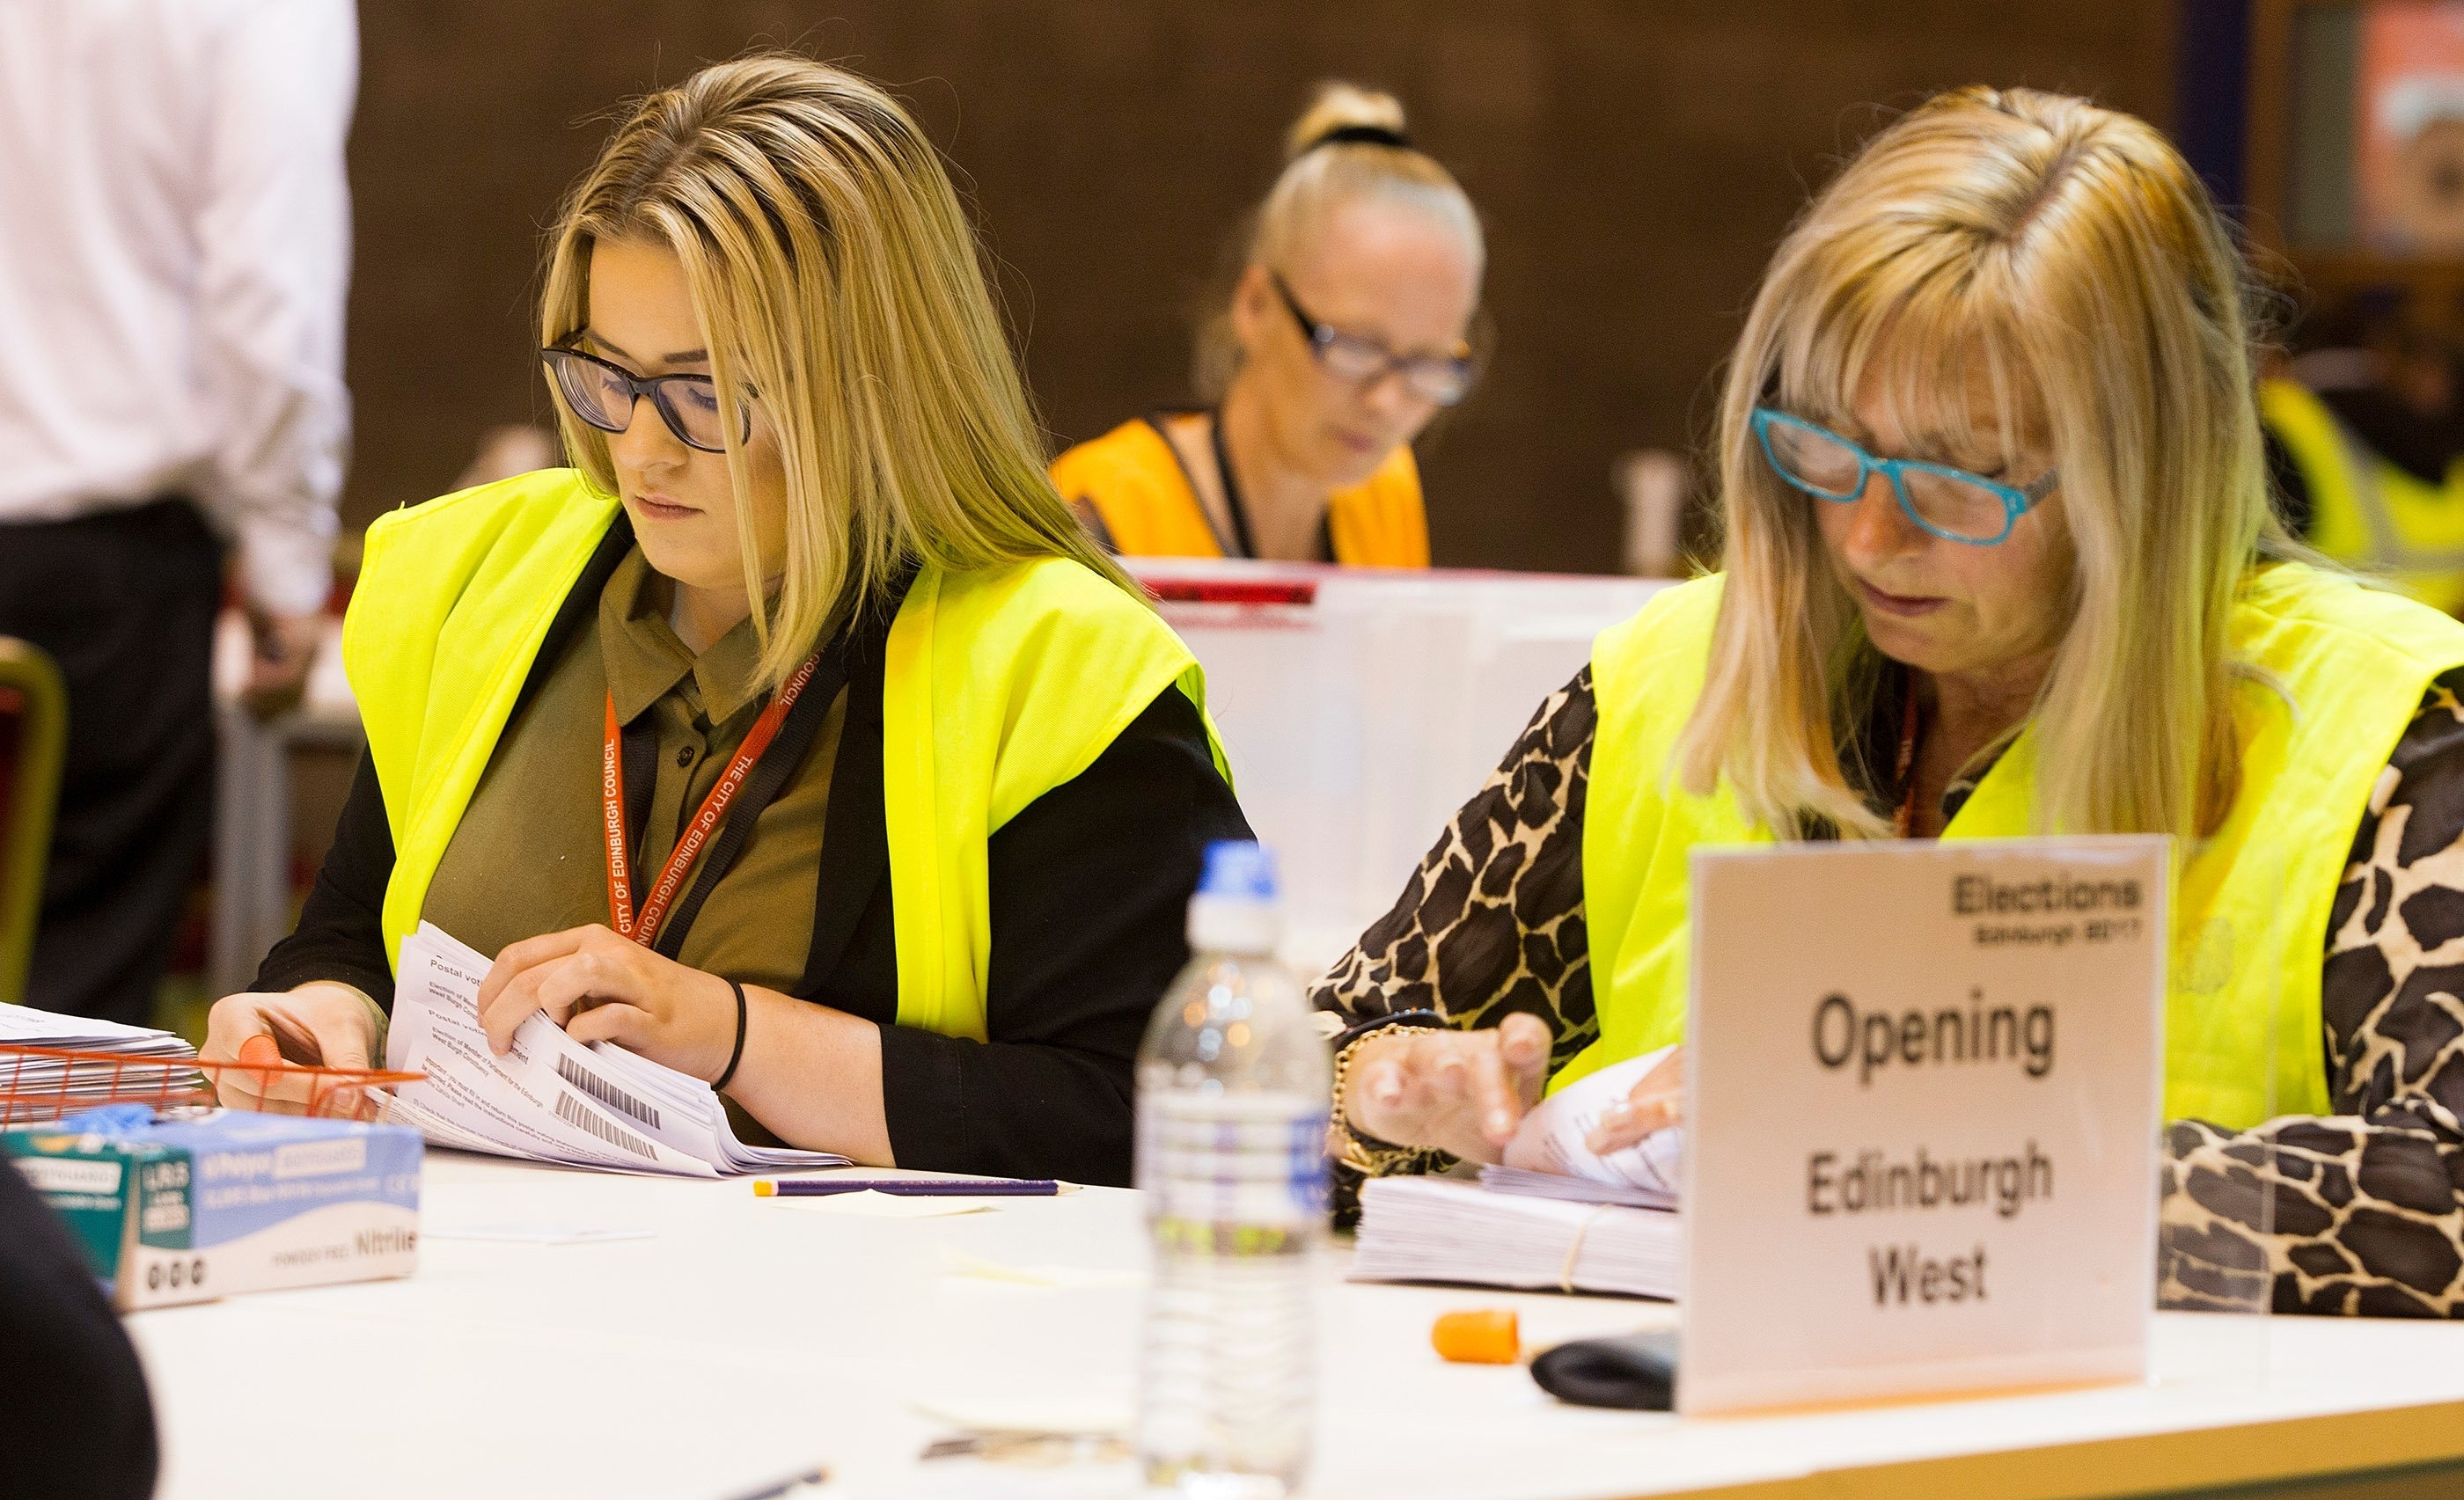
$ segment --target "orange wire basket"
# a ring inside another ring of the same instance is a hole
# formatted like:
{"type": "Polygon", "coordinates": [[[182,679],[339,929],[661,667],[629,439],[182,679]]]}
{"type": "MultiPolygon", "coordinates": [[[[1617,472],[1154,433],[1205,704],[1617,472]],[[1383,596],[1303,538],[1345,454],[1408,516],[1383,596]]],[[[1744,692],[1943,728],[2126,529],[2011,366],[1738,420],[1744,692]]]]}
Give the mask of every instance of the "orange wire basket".
{"type": "Polygon", "coordinates": [[[369,1121],[381,1118],[391,1088],[424,1078],[425,1074],[375,1069],[345,1069],[289,1064],[132,1056],[116,1053],[0,1044],[0,1125],[46,1122],[72,1113],[107,1104],[144,1103],[159,1110],[228,1103],[220,1084],[234,1084],[229,1098],[266,1112],[369,1121]]]}

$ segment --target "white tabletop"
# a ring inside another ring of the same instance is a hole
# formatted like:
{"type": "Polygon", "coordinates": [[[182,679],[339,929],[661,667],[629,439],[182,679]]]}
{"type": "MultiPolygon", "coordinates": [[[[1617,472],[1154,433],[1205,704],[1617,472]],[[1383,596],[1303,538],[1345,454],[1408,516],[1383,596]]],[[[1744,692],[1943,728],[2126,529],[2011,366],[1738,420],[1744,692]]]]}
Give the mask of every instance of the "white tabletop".
{"type": "MultiPolygon", "coordinates": [[[[756,1200],[747,1185],[603,1177],[430,1152],[419,1272],[409,1279],[271,1293],[131,1315],[165,1437],[164,1498],[573,1495],[718,1500],[818,1463],[832,1470],[823,1495],[956,1494],[1054,1480],[916,1459],[952,1423],[927,1413],[1026,1402],[1125,1414],[1131,1402],[1144,1249],[1137,1196],[1114,1189],[1001,1202],[990,1212],[906,1221],[836,1216],[791,1200],[756,1200]],[[650,1238],[558,1247],[435,1238],[453,1228],[507,1223],[651,1229],[650,1238]],[[1034,1285],[983,1275],[987,1264],[1069,1284],[1034,1285]]],[[[1562,1406],[1515,1367],[1447,1366],[1429,1350],[1429,1321],[1448,1308],[1515,1306],[1529,1344],[1668,1323],[1671,1308],[1617,1299],[1339,1284],[1341,1251],[1328,1254],[1315,1495],[1428,1500],[1723,1493],[1896,1494],[1922,1474],[1935,1493],[2109,1494],[2464,1457],[2464,1327],[2364,1320],[2159,1316],[2157,1376],[2150,1384],[1825,1414],[1706,1422],[1562,1406]]]]}

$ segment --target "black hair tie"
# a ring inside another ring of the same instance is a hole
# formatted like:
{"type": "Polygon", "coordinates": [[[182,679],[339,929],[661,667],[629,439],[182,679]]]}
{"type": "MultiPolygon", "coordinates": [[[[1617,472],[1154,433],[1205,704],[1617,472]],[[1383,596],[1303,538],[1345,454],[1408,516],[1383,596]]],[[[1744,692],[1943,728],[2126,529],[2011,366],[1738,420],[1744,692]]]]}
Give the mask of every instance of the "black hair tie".
{"type": "Polygon", "coordinates": [[[737,1010],[737,1022],[734,1045],[726,1069],[711,1086],[715,1092],[723,1091],[732,1079],[741,1060],[747,1031],[747,1002],[742,984],[731,979],[729,983],[734,993],[737,1010]]]}
{"type": "Polygon", "coordinates": [[[1326,146],[1345,144],[1375,144],[1401,150],[1414,150],[1410,138],[1401,131],[1378,125],[1362,123],[1340,126],[1317,138],[1308,149],[1312,151],[1326,146]]]}

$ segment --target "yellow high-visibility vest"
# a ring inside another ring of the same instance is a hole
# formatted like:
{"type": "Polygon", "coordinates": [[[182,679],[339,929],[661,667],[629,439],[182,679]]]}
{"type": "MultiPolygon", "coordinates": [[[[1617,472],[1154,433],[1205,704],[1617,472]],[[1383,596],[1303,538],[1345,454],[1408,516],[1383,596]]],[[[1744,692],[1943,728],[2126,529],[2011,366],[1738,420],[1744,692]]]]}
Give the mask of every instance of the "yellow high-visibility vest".
{"type": "MultiPolygon", "coordinates": [[[[1066,451],[1051,465],[1051,477],[1066,500],[1094,509],[1122,556],[1221,557],[1225,552],[1174,447],[1153,422],[1139,418],[1066,451]]],[[[1327,520],[1334,561],[1349,566],[1425,568],[1430,562],[1425,510],[1415,460],[1408,445],[1398,445],[1368,481],[1331,496],[1327,520]]]]}
{"type": "MultiPolygon", "coordinates": [[[[883,694],[883,797],[894,915],[898,1024],[982,1039],[992,941],[987,840],[1037,797],[1082,773],[1165,688],[1178,686],[1204,714],[1203,673],[1183,644],[1150,608],[1074,561],[1054,557],[962,576],[926,567],[913,582],[888,634],[883,694]]],[[[343,634],[344,662],[365,727],[397,852],[381,916],[389,963],[418,922],[428,889],[556,615],[616,515],[619,504],[568,468],[523,475],[388,514],[371,526],[343,634]]]]}
{"type": "MultiPolygon", "coordinates": [[[[2321,987],[2329,916],[2367,797],[2434,676],[2464,663],[2464,625],[2416,602],[2301,565],[2284,564],[2254,571],[2232,616],[2232,649],[2275,679],[2239,687],[2242,787],[2221,829],[2197,848],[2177,851],[2166,1033],[2167,1116],[2243,1129],[2273,1114],[2325,1112],[2329,1106],[2321,1040],[2321,987]]],[[[1725,783],[1710,795],[1693,795],[1671,781],[1671,752],[1702,691],[1724,580],[1714,576],[1666,590],[1595,641],[1592,665],[1599,720],[1591,767],[1582,861],[1599,1038],[1563,1069],[1551,1087],[1680,1038],[1687,1011],[1689,850],[1698,845],[1771,842],[1771,831],[1749,821],[1725,783]]],[[[2035,734],[2024,728],[1947,827],[1945,838],[2015,837],[2035,833],[2035,734]]],[[[1775,937],[1784,936],[1788,914],[1771,913],[1775,937]]]]}
{"type": "Polygon", "coordinates": [[[2311,390],[2288,379],[2261,380],[2258,396],[2262,421],[2291,455],[2308,489],[2312,507],[2311,542],[2321,553],[2349,567],[2378,575],[2431,606],[2453,615],[2464,611],[2464,473],[2452,473],[2444,485],[2431,485],[2365,446],[2311,390]]]}

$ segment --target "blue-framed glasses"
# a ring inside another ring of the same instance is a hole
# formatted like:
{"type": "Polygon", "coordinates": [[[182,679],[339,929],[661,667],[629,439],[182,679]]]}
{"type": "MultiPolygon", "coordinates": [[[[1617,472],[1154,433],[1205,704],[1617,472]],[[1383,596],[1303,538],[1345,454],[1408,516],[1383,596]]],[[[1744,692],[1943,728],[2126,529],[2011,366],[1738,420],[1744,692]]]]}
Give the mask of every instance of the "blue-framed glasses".
{"type": "Polygon", "coordinates": [[[2014,487],[1959,468],[1919,461],[1878,458],[1846,438],[1813,424],[1768,407],[1755,407],[1751,415],[1753,431],[1774,471],[1793,487],[1826,502],[1848,503],[1858,499],[1872,473],[1880,472],[1889,479],[1903,511],[1922,530],[1943,539],[1975,545],[1992,545],[2006,539],[2019,516],[2056,488],[2058,470],[2050,470],[2024,487],[2014,487]]]}

